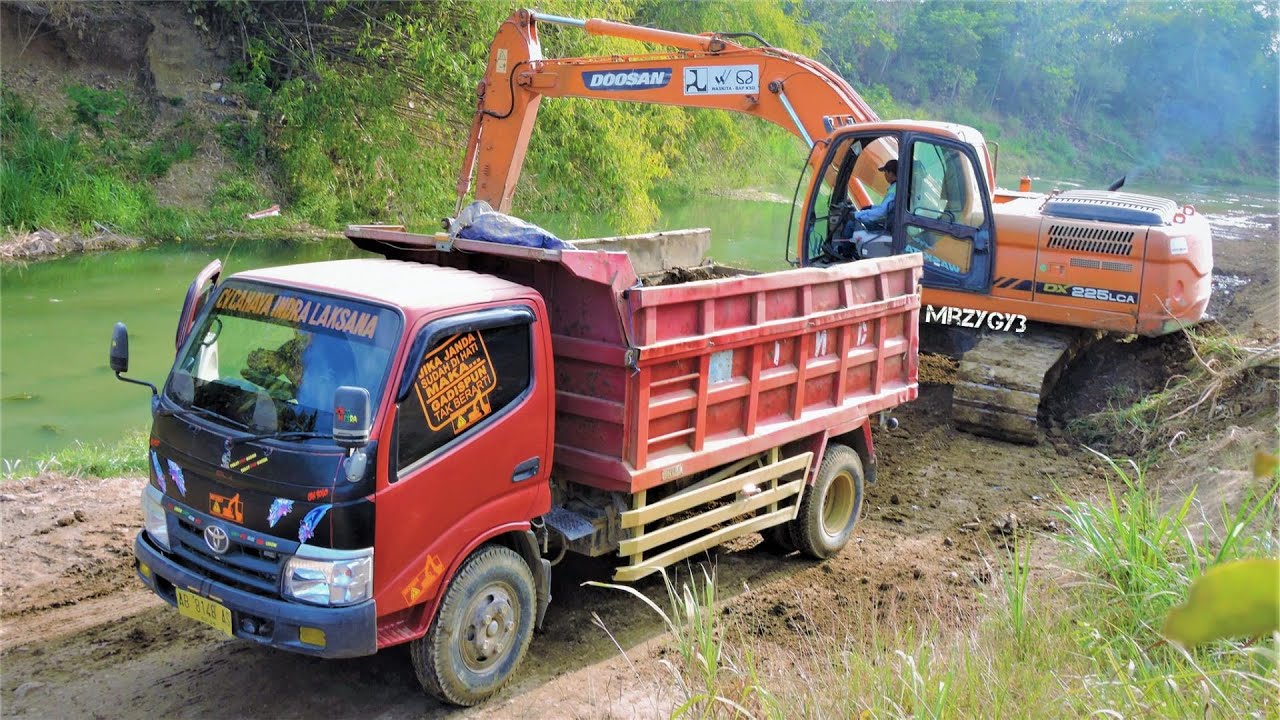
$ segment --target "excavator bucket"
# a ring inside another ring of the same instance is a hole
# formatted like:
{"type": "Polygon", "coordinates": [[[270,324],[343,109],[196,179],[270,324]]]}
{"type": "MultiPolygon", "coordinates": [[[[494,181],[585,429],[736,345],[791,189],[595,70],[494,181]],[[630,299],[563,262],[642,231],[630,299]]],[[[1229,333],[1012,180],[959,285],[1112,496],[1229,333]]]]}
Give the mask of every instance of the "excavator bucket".
{"type": "Polygon", "coordinates": [[[584,239],[571,242],[575,249],[627,252],[638,276],[642,277],[664,273],[671,270],[693,268],[703,265],[710,245],[711,232],[709,228],[657,232],[624,236],[584,239]]]}

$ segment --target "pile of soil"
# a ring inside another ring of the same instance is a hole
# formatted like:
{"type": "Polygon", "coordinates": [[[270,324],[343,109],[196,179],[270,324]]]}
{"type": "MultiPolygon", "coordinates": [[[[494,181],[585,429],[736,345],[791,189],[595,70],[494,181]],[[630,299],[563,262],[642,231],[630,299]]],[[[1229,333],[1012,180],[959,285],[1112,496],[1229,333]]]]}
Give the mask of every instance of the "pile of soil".
{"type": "Polygon", "coordinates": [[[918,375],[918,381],[923,385],[955,385],[959,363],[957,359],[942,354],[921,352],[919,356],[918,375]]]}
{"type": "Polygon", "coordinates": [[[1151,393],[1163,391],[1171,379],[1183,377],[1194,359],[1189,340],[1182,332],[1154,338],[1107,335],[1089,347],[1068,367],[1047,400],[1048,415],[1060,426],[1065,426],[1072,420],[1106,410],[1128,407],[1151,393]]]}

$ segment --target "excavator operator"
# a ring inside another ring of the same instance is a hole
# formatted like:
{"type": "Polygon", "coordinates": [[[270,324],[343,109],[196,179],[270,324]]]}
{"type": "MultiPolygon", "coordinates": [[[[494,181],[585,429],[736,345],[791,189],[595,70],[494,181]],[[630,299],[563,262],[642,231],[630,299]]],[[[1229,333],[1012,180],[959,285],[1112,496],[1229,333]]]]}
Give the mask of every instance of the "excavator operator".
{"type": "Polygon", "coordinates": [[[854,219],[862,224],[869,230],[889,231],[896,198],[896,185],[898,166],[898,159],[889,159],[879,170],[883,172],[888,185],[884,198],[880,204],[855,212],[854,219]]]}

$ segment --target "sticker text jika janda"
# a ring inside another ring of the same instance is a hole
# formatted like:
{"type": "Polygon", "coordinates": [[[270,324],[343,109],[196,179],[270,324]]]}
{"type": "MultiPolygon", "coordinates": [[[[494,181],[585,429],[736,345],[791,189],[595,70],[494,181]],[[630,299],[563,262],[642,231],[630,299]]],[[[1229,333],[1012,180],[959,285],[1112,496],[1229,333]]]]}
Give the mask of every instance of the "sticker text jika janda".
{"type": "Polygon", "coordinates": [[[489,395],[497,386],[497,377],[486,347],[479,333],[471,332],[453,336],[427,355],[419,369],[414,387],[430,429],[436,432],[451,425],[455,435],[489,414],[491,410],[489,395]]]}

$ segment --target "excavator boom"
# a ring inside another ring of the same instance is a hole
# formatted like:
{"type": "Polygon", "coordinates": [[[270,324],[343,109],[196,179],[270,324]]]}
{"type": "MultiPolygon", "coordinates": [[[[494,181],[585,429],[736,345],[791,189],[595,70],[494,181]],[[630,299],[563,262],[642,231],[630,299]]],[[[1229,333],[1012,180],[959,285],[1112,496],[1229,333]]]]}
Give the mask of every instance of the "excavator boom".
{"type": "Polygon", "coordinates": [[[819,62],[773,46],[746,47],[725,34],[686,34],[597,19],[579,20],[518,10],[505,21],[494,38],[484,80],[478,85],[478,104],[457,186],[459,209],[475,180],[475,197],[502,211],[508,210],[520,174],[540,102],[543,97],[575,97],[727,110],[759,117],[791,131],[811,146],[836,128],[880,119],[844,79],[819,62]],[[538,31],[540,22],[576,26],[589,33],[668,46],[675,51],[588,58],[543,59],[538,31]]]}

